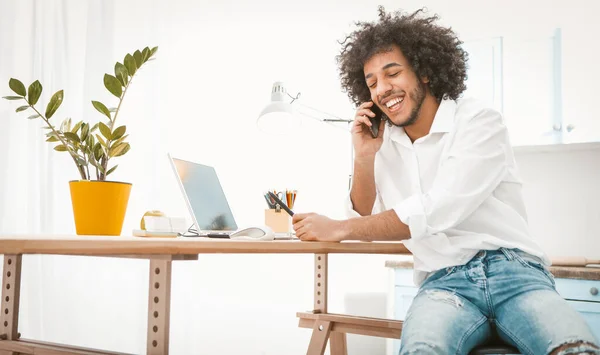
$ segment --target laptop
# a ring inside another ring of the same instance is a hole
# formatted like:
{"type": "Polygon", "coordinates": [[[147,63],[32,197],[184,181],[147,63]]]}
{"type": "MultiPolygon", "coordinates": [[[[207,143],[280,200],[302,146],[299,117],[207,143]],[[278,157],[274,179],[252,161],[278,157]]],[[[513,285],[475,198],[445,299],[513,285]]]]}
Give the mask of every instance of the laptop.
{"type": "Polygon", "coordinates": [[[226,237],[238,230],[238,226],[233,215],[226,197],[214,167],[196,163],[176,158],[169,153],[168,158],[175,174],[182,193],[195,226],[199,235],[216,237],[221,236],[226,237]]]}

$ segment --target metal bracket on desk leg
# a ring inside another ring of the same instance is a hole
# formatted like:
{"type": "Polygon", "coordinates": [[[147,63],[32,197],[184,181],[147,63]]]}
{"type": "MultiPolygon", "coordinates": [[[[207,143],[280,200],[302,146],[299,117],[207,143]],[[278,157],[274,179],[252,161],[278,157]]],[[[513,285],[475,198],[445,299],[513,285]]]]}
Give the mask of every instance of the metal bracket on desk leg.
{"type": "Polygon", "coordinates": [[[170,315],[171,274],[172,261],[168,260],[150,259],[150,266],[148,312],[147,349],[147,355],[165,355],[169,353],[169,337],[170,315]]]}
{"type": "MultiPolygon", "coordinates": [[[[0,319],[0,338],[4,340],[16,340],[19,338],[18,327],[20,292],[22,255],[9,254],[4,256],[3,280],[2,287],[2,311],[0,319]]],[[[15,354],[12,352],[2,352],[5,354],[15,354]]]]}
{"type": "Polygon", "coordinates": [[[314,298],[314,313],[327,313],[327,301],[328,263],[328,254],[315,254],[315,259],[314,280],[315,284],[314,291],[315,289],[314,298]]]}

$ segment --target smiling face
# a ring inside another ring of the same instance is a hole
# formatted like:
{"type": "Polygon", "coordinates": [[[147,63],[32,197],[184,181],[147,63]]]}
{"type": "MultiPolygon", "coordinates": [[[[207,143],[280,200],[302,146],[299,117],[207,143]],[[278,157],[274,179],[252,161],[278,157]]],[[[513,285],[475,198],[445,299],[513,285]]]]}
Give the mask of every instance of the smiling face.
{"type": "Polygon", "coordinates": [[[365,80],[369,88],[372,100],[379,106],[394,125],[401,127],[409,126],[415,123],[419,117],[419,113],[427,95],[426,78],[419,80],[398,46],[393,45],[390,50],[376,54],[364,63],[365,80]]]}

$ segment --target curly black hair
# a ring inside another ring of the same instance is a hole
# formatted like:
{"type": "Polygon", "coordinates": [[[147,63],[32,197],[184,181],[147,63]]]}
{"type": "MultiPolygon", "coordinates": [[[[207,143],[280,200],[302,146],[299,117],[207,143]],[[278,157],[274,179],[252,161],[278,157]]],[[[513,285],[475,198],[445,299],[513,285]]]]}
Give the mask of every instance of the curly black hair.
{"type": "Polygon", "coordinates": [[[392,45],[397,45],[401,50],[418,78],[428,77],[429,81],[428,86],[433,96],[439,101],[446,98],[457,99],[466,88],[465,84],[468,54],[461,48],[461,42],[451,28],[444,28],[434,23],[439,19],[437,15],[429,17],[420,16],[426,10],[420,9],[410,14],[404,14],[399,11],[387,14],[383,6],[379,6],[379,22],[355,22],[359,28],[346,37],[342,44],[342,51],[336,58],[339,67],[342,88],[353,102],[358,105],[370,99],[370,93],[364,75],[364,65],[373,55],[390,50],[392,45]]]}

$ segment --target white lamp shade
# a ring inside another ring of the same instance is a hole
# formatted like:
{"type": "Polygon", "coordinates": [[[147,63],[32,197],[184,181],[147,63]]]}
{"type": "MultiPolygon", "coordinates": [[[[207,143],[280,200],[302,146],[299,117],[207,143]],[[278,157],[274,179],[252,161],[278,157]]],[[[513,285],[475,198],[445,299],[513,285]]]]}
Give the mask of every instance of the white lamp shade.
{"type": "Polygon", "coordinates": [[[257,127],[262,131],[271,134],[289,134],[299,127],[301,122],[299,118],[294,115],[294,111],[291,103],[285,102],[286,98],[286,92],[285,88],[281,82],[274,83],[271,95],[271,101],[261,112],[257,120],[257,127]]]}

